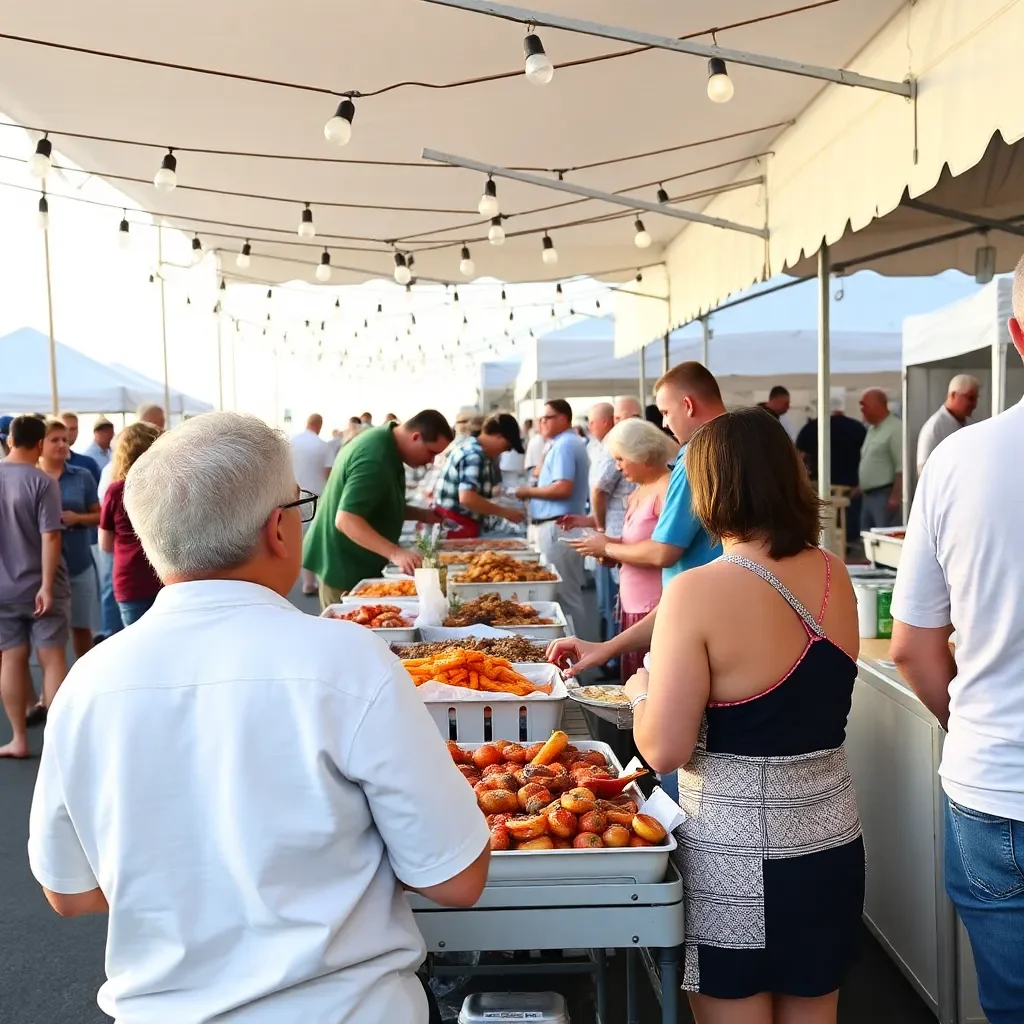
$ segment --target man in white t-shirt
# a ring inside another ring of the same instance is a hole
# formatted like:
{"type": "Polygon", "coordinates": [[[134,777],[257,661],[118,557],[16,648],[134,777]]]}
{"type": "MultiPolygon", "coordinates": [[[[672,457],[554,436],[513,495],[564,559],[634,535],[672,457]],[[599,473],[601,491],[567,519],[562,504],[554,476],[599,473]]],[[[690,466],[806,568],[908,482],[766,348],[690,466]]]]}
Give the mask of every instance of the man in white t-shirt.
{"type": "Polygon", "coordinates": [[[402,887],[444,905],[470,907],[483,891],[489,862],[489,834],[484,818],[402,664],[372,632],[356,625],[304,614],[287,602],[301,559],[301,521],[313,513],[316,499],[299,497],[286,438],[253,417],[226,412],[197,416],[158,440],[134,465],[125,488],[124,503],[145,552],[165,585],[147,616],[80,659],[52,704],[30,817],[29,863],[53,908],[64,917],[109,910],[105,983],[97,1000],[108,1016],[135,1024],[275,1024],[401,1022],[428,1024],[428,998],[416,973],[426,950],[402,887]]]}
{"type": "MultiPolygon", "coordinates": [[[[918,487],[901,556],[892,605],[894,622],[891,655],[906,680],[947,732],[939,771],[947,800],[945,870],[946,888],[968,930],[977,968],[981,1004],[991,1024],[1024,1021],[1024,637],[1024,478],[1016,468],[1024,448],[1024,403],[1003,414],[951,435],[930,455],[918,487]],[[956,628],[955,659],[947,642],[956,628]]],[[[1024,354],[1024,259],[1017,265],[1010,333],[1016,349],[1024,354]]]]}
{"type": "MultiPolygon", "coordinates": [[[[323,419],[321,415],[314,413],[308,417],[305,429],[291,438],[292,459],[295,477],[299,487],[318,496],[322,494],[326,480],[329,476],[333,460],[329,460],[329,445],[319,437],[323,427],[323,419]]],[[[314,573],[302,568],[300,575],[303,595],[309,596],[317,594],[317,582],[314,573]]],[[[308,524],[304,524],[303,533],[305,533],[308,524]]]]}
{"type": "Polygon", "coordinates": [[[980,386],[977,378],[964,374],[954,376],[950,382],[945,403],[925,422],[918,436],[916,465],[918,474],[922,472],[925,464],[936,447],[946,438],[964,426],[977,407],[980,386]]]}

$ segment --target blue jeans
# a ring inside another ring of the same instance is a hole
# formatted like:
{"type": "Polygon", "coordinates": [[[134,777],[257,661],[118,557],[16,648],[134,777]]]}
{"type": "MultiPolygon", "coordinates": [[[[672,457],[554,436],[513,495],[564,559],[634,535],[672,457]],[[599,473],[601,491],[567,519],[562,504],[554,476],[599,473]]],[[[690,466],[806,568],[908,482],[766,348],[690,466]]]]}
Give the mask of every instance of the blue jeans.
{"type": "Polygon", "coordinates": [[[126,627],[140,619],[152,606],[155,600],[155,596],[148,598],[123,602],[117,602],[123,622],[126,627]]]}
{"type": "Polygon", "coordinates": [[[113,566],[113,555],[107,552],[101,551],[97,546],[93,548],[94,558],[99,576],[101,609],[101,635],[108,637],[121,630],[123,625],[119,608],[113,592],[112,570],[113,566]]]}
{"type": "Polygon", "coordinates": [[[615,611],[618,595],[618,585],[612,575],[612,567],[598,564],[595,570],[595,583],[597,606],[601,621],[601,639],[606,641],[618,633],[618,624],[616,620],[615,611]]]}
{"type": "Polygon", "coordinates": [[[947,893],[956,907],[970,938],[977,971],[980,1002],[990,1024],[1019,1024],[1024,1018],[1024,822],[997,817],[964,807],[947,798],[945,850],[945,878],[947,893]]]}

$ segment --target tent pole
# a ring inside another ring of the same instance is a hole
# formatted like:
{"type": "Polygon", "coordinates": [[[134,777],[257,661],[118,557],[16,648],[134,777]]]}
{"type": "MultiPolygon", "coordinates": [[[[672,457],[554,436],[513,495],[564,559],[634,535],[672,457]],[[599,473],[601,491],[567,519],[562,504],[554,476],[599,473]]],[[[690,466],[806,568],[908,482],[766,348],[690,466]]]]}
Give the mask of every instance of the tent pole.
{"type": "Polygon", "coordinates": [[[705,368],[709,368],[710,329],[709,322],[709,317],[706,315],[700,319],[702,327],[701,362],[705,368]]]}
{"type": "Polygon", "coordinates": [[[51,410],[54,417],[59,415],[59,400],[57,370],[54,329],[49,240],[49,228],[47,227],[43,230],[47,300],[48,307],[49,337],[50,381],[51,391],[51,410]]]}
{"type": "Polygon", "coordinates": [[[640,402],[642,406],[646,406],[646,375],[645,358],[646,346],[642,346],[639,352],[639,371],[638,382],[639,386],[640,402]]]}
{"type": "Polygon", "coordinates": [[[162,223],[158,223],[158,261],[160,288],[160,302],[162,337],[162,350],[164,393],[164,408],[168,426],[170,426],[172,419],[169,382],[166,313],[165,290],[162,237],[162,223]]]}
{"type": "Polygon", "coordinates": [[[237,394],[236,353],[236,339],[239,329],[237,321],[235,321],[235,328],[232,332],[230,338],[231,376],[232,411],[237,411],[238,407],[237,394]]]}
{"type": "Polygon", "coordinates": [[[224,388],[222,332],[222,315],[218,312],[216,316],[217,350],[218,382],[218,411],[224,411],[224,388]]]}
{"type": "Polygon", "coordinates": [[[669,372],[671,359],[670,352],[670,332],[666,331],[663,340],[663,374],[667,374],[669,372]]]}
{"type": "MultiPolygon", "coordinates": [[[[828,244],[823,242],[818,254],[818,288],[819,292],[818,339],[818,387],[817,391],[818,417],[818,485],[819,497],[831,503],[831,411],[830,324],[830,254],[828,244]]],[[[832,533],[831,528],[825,536],[832,533]]]]}

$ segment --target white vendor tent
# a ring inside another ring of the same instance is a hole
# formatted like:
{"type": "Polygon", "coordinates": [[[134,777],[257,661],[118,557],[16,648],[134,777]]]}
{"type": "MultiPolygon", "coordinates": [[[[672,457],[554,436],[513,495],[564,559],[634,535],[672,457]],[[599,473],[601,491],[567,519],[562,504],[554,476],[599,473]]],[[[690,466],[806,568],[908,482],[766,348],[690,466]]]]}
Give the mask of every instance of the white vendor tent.
{"type": "Polygon", "coordinates": [[[944,402],[951,377],[962,372],[977,377],[981,385],[979,404],[974,419],[983,419],[1000,412],[1024,397],[1024,366],[1010,340],[1006,322],[1012,314],[1012,277],[1002,277],[994,280],[974,295],[927,314],[905,318],[903,323],[902,360],[905,370],[904,421],[908,498],[916,481],[915,453],[918,433],[926,420],[944,402]]]}
{"type": "MultiPolygon", "coordinates": [[[[162,384],[125,367],[107,366],[64,344],[56,343],[56,361],[61,407],[84,413],[133,413],[142,402],[164,403],[164,388],[162,384]]],[[[47,336],[31,328],[24,328],[0,338],[0,412],[9,413],[48,411],[51,405],[49,342],[47,336]]],[[[171,389],[171,415],[191,415],[211,411],[212,405],[171,389]]]]}
{"type": "MultiPolygon", "coordinates": [[[[580,397],[639,393],[639,354],[617,358],[614,354],[614,321],[610,318],[585,320],[541,337],[525,357],[514,388],[517,402],[532,396],[536,384],[537,396],[580,397]]],[[[772,386],[781,384],[791,391],[794,426],[798,426],[809,412],[817,380],[817,333],[810,330],[756,332],[714,336],[709,344],[709,367],[719,381],[727,406],[736,407],[763,400],[772,386]]],[[[901,339],[898,333],[841,331],[833,332],[833,388],[846,388],[848,411],[856,415],[857,395],[866,387],[877,386],[898,397],[900,389],[901,339]]],[[[702,339],[674,331],[670,339],[670,365],[701,358],[702,339]]],[[[651,385],[663,371],[663,346],[658,344],[647,347],[644,374],[648,399],[651,385]]]]}

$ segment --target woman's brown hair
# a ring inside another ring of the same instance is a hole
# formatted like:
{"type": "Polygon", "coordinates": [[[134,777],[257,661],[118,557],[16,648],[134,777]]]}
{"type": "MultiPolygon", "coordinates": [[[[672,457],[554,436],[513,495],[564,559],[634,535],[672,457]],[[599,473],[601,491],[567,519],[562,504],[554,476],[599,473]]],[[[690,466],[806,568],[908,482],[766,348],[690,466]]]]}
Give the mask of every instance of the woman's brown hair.
{"type": "Polygon", "coordinates": [[[819,544],[825,505],[813,490],[804,464],[784,428],[770,413],[756,407],[723,414],[705,424],[695,433],[686,450],[686,471],[691,490],[693,510],[713,539],[731,538],[742,542],[764,539],[771,559],[790,557],[819,544]]]}
{"type": "Polygon", "coordinates": [[[148,422],[140,421],[125,428],[117,438],[112,462],[111,477],[112,481],[124,480],[135,461],[150,448],[160,435],[159,429],[148,422]]]}

